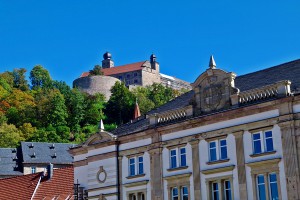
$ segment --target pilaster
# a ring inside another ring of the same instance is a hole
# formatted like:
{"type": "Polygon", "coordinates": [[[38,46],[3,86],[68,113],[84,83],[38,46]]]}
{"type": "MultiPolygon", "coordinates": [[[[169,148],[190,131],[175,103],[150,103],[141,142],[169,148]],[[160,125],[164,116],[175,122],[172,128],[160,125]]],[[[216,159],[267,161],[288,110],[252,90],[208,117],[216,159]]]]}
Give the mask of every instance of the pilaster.
{"type": "Polygon", "coordinates": [[[199,148],[199,140],[197,139],[193,139],[190,141],[189,142],[192,148],[192,159],[193,171],[194,193],[194,199],[197,200],[201,200],[201,191],[200,166],[199,148]]]}
{"type": "Polygon", "coordinates": [[[164,186],[163,188],[162,169],[163,168],[162,161],[162,148],[160,147],[156,147],[150,150],[149,149],[150,159],[150,164],[151,190],[151,199],[156,200],[163,200],[164,192],[163,194],[164,186]]]}
{"type": "Polygon", "coordinates": [[[244,131],[236,131],[238,132],[234,132],[233,134],[235,137],[236,148],[237,164],[238,175],[239,189],[240,198],[238,199],[242,199],[247,200],[247,193],[246,176],[245,163],[244,150],[243,137],[244,131]]]}

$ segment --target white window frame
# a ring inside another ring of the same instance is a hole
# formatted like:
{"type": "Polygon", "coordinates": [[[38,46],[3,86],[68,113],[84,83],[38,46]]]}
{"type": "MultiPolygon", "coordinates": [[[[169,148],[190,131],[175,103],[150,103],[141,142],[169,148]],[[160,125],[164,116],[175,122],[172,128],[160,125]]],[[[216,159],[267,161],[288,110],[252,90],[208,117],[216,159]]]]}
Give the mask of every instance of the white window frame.
{"type": "Polygon", "coordinates": [[[31,174],[37,173],[36,172],[36,166],[31,166],[31,174]]]}
{"type": "Polygon", "coordinates": [[[130,157],[128,159],[128,172],[129,176],[134,176],[141,175],[145,174],[144,167],[144,158],[141,154],[140,156],[130,157]],[[134,174],[131,174],[131,165],[135,165],[134,166],[135,170],[134,174]],[[142,168],[143,173],[139,173],[140,171],[140,163],[142,163],[143,169],[142,168]],[[133,158],[134,162],[133,164],[130,163],[130,159],[131,161],[133,158]],[[139,161],[139,158],[142,157],[142,162],[139,161]]]}
{"type": "Polygon", "coordinates": [[[268,152],[272,152],[275,151],[274,145],[274,141],[273,132],[272,130],[266,130],[264,131],[254,132],[252,135],[252,150],[253,154],[260,154],[268,152]],[[258,140],[254,140],[254,135],[255,135],[258,134],[260,135],[260,140],[259,138],[260,142],[261,152],[259,153],[255,153],[255,149],[254,144],[255,141],[259,141],[258,140]],[[272,138],[273,148],[273,150],[269,151],[267,151],[267,142],[266,142],[268,138],[272,138]],[[272,133],[272,137],[266,137],[265,134],[266,132],[270,132],[272,133]]]}
{"type": "Polygon", "coordinates": [[[223,139],[215,140],[208,142],[208,148],[209,158],[209,162],[213,162],[221,160],[227,160],[228,158],[228,150],[227,145],[228,147],[227,143],[227,139],[225,138],[223,139]],[[212,160],[211,157],[212,159],[211,154],[211,149],[214,149],[210,147],[211,142],[212,143],[214,143],[217,145],[214,147],[216,150],[216,160],[212,160]],[[221,159],[221,147],[225,147],[224,146],[226,147],[227,157],[225,158],[223,158],[221,159]],[[226,145],[221,146],[221,141],[222,141],[224,140],[226,141],[226,145]]]}
{"type": "Polygon", "coordinates": [[[224,199],[227,200],[232,200],[232,182],[229,180],[225,180],[223,181],[224,199]],[[231,199],[228,199],[226,196],[226,191],[230,191],[231,197],[231,199]],[[230,188],[228,188],[230,189],[226,188],[226,182],[229,182],[230,186],[230,188]]]}
{"type": "Polygon", "coordinates": [[[218,195],[218,199],[220,199],[220,186],[218,182],[212,182],[211,185],[211,192],[212,198],[210,199],[215,200],[214,198],[214,194],[216,191],[218,195]],[[217,184],[218,189],[216,190],[215,191],[213,185],[216,184],[217,184]]]}
{"type": "Polygon", "coordinates": [[[172,189],[171,187],[171,194],[172,200],[176,199],[175,198],[179,199],[179,192],[177,187],[173,187],[172,189]],[[177,196],[174,196],[173,191],[175,188],[177,191],[177,196]]]}
{"type": "Polygon", "coordinates": [[[169,150],[169,168],[172,169],[183,167],[186,167],[187,165],[187,148],[185,147],[176,147],[178,148],[173,148],[169,150]],[[182,165],[181,156],[182,155],[186,156],[185,157],[186,165],[182,165]],[[176,166],[174,167],[172,167],[172,157],[175,157],[176,162],[176,166]],[[185,149],[185,153],[181,154],[181,149],[185,149]],[[176,154],[175,155],[171,155],[172,150],[173,152],[174,150],[176,154]]]}
{"type": "Polygon", "coordinates": [[[183,200],[185,196],[189,199],[189,193],[188,186],[182,186],[180,190],[181,194],[181,200],[183,200]],[[182,193],[184,192],[184,188],[188,189],[187,190],[187,194],[182,193]]]}

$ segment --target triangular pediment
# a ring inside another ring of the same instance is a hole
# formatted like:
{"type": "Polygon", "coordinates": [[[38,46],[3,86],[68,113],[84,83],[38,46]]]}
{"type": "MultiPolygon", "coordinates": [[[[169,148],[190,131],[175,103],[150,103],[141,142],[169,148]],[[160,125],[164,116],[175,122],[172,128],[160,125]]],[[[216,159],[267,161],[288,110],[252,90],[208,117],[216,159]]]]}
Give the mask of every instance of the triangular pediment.
{"type": "Polygon", "coordinates": [[[115,141],[117,138],[117,136],[116,136],[111,133],[105,131],[101,131],[92,135],[85,141],[84,146],[89,146],[95,144],[104,142],[115,141]]]}

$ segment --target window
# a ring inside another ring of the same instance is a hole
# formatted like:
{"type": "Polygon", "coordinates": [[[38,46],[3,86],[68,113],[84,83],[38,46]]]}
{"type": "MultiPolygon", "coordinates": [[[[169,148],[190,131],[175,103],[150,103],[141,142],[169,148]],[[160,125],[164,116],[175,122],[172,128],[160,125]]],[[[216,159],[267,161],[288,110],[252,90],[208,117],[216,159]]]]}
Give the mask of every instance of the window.
{"type": "Polygon", "coordinates": [[[266,152],[270,152],[274,151],[273,140],[272,135],[272,131],[264,131],[266,132],[261,132],[255,133],[252,135],[253,145],[253,154],[258,154],[266,152]]]}
{"type": "Polygon", "coordinates": [[[135,78],[134,83],[138,83],[138,80],[136,79],[135,78]]]}
{"type": "Polygon", "coordinates": [[[226,160],[227,158],[227,144],[226,139],[221,139],[223,140],[218,140],[209,142],[209,161],[211,162],[219,160],[226,160]]]}
{"type": "Polygon", "coordinates": [[[122,80],[122,76],[119,76],[118,79],[121,80],[122,80]]]}
{"type": "Polygon", "coordinates": [[[174,168],[183,167],[187,166],[186,159],[186,148],[184,147],[180,148],[172,149],[170,151],[170,168],[174,168]]]}
{"type": "Polygon", "coordinates": [[[32,174],[36,173],[36,167],[34,166],[31,167],[31,172],[32,174]]]}
{"type": "Polygon", "coordinates": [[[129,158],[129,176],[132,176],[144,174],[144,171],[143,167],[144,169],[143,160],[143,156],[137,156],[139,157],[135,157],[129,158]]]}
{"type": "Polygon", "coordinates": [[[178,187],[173,187],[171,190],[171,200],[187,200],[189,199],[188,188],[187,186],[184,186],[180,187],[180,192],[179,194],[178,187]]]}
{"type": "Polygon", "coordinates": [[[138,76],[137,75],[137,73],[134,73],[134,77],[138,76]]]}
{"type": "Polygon", "coordinates": [[[230,180],[226,179],[223,179],[219,180],[215,180],[210,182],[210,193],[211,197],[208,199],[217,200],[222,200],[220,199],[228,200],[232,200],[232,189],[231,185],[232,183],[230,180]]]}
{"type": "Polygon", "coordinates": [[[267,175],[261,174],[257,175],[256,179],[257,195],[257,199],[259,200],[263,200],[267,199],[267,191],[269,191],[269,195],[270,199],[274,200],[278,200],[279,199],[277,181],[277,177],[276,173],[271,173],[267,175]],[[265,182],[268,181],[268,183],[265,182]]]}
{"type": "Polygon", "coordinates": [[[137,192],[129,194],[129,200],[145,200],[145,196],[144,192],[137,192]]]}
{"type": "Polygon", "coordinates": [[[127,74],[126,77],[129,78],[130,78],[130,74],[127,74]]]}

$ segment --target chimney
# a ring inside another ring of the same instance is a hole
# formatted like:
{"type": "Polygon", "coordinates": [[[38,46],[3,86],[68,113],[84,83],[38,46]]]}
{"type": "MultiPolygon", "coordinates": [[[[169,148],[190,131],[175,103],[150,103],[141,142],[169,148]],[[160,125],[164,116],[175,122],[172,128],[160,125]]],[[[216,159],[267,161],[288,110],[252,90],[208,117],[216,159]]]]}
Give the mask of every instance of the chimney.
{"type": "Polygon", "coordinates": [[[53,175],[53,164],[49,163],[49,165],[47,167],[47,179],[50,180],[51,180],[51,179],[53,175]]]}

